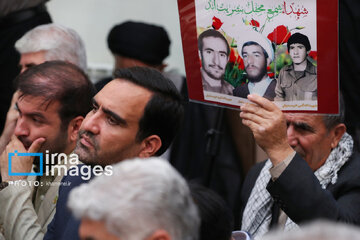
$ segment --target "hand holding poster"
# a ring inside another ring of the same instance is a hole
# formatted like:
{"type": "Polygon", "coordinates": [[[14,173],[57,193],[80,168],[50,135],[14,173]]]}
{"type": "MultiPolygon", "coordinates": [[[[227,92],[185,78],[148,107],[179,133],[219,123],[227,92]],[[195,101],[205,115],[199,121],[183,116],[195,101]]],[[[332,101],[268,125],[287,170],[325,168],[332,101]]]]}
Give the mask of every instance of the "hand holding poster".
{"type": "Polygon", "coordinates": [[[337,35],[337,2],[321,0],[275,0],[271,1],[255,0],[178,0],[189,94],[190,99],[197,101],[237,108],[245,102],[248,94],[257,94],[275,102],[283,111],[307,111],[319,113],[338,113],[338,58],[337,35]]]}

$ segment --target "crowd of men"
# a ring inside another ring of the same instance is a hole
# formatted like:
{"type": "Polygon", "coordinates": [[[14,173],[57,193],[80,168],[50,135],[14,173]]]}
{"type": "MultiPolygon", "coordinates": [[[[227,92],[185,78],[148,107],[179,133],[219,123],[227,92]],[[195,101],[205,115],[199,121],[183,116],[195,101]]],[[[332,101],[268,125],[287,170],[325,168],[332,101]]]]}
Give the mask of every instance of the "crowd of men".
{"type": "Polygon", "coordinates": [[[360,225],[360,159],[352,138],[346,131],[343,105],[339,115],[312,115],[283,113],[272,101],[278,98],[289,100],[291,95],[303,99],[316,99],[316,70],[306,58],[311,48],[308,38],[301,34],[294,34],[289,40],[287,48],[294,63],[281,71],[278,82],[267,75],[267,68],[274,59],[274,50],[264,38],[248,35],[240,49],[249,83],[235,88],[222,79],[231,49],[224,36],[216,30],[207,30],[200,34],[198,44],[202,65],[201,72],[204,89],[246,98],[250,101],[240,107],[241,122],[250,129],[257,143],[268,154],[268,159],[255,165],[248,173],[239,196],[240,218],[235,221],[226,203],[213,191],[193,183],[189,183],[170,163],[159,157],[168,149],[181,126],[184,113],[182,98],[174,83],[162,73],[165,67],[164,60],[169,54],[170,40],[162,27],[136,22],[126,22],[114,27],[109,34],[108,43],[115,59],[115,68],[112,77],[102,80],[96,90],[86,74],[86,53],[80,36],[73,30],[57,24],[40,25],[25,33],[14,45],[20,55],[21,72],[14,80],[16,87],[0,139],[0,171],[2,180],[0,184],[0,239],[20,240],[25,239],[113,239],[188,240],[205,239],[230,240],[232,230],[241,230],[249,238],[260,239],[271,230],[289,231],[301,228],[303,224],[317,219],[360,225]],[[126,33],[137,27],[148,34],[150,45],[132,49],[122,47],[129,37],[126,33]],[[293,89],[284,89],[291,82],[293,89]],[[302,91],[305,84],[309,91],[302,91]]]}

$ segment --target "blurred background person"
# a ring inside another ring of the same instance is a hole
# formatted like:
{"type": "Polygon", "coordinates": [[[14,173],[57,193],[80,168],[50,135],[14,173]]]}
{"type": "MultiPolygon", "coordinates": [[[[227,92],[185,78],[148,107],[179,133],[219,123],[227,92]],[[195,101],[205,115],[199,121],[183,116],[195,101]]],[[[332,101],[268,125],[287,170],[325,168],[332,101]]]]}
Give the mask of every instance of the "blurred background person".
{"type": "Polygon", "coordinates": [[[45,5],[48,0],[36,0],[20,1],[22,0],[10,1],[2,0],[0,4],[0,69],[2,74],[2,78],[0,82],[0,133],[4,126],[7,112],[9,108],[12,96],[14,92],[13,79],[19,74],[20,70],[18,66],[20,58],[20,54],[16,50],[14,46],[15,42],[31,29],[39,25],[52,22],[51,18],[45,5]]]}
{"type": "Polygon", "coordinates": [[[189,182],[190,191],[196,205],[198,209],[201,221],[200,228],[200,233],[199,240],[228,240],[231,238],[231,234],[233,227],[233,217],[230,209],[222,198],[216,193],[214,191],[194,182],[189,182]]]}
{"type": "MultiPolygon", "coordinates": [[[[114,58],[114,70],[128,67],[141,66],[151,67],[163,72],[167,65],[163,61],[168,57],[170,52],[169,49],[171,42],[167,33],[163,27],[147,23],[130,21],[127,21],[120,24],[113,26],[107,37],[107,44],[114,58]]],[[[99,81],[95,84],[97,91],[101,90],[114,77],[110,76],[99,81]]]]}
{"type": "Polygon", "coordinates": [[[113,165],[113,173],[110,177],[104,175],[96,178],[91,181],[76,188],[70,193],[68,206],[78,218],[82,218],[79,231],[80,239],[113,240],[117,239],[138,240],[197,240],[200,221],[196,207],[192,199],[186,182],[176,170],[165,160],[153,157],[148,159],[130,159],[113,165]]]}
{"type": "MultiPolygon", "coordinates": [[[[16,50],[21,54],[19,63],[21,67],[21,73],[30,67],[49,61],[60,60],[75,64],[85,72],[87,64],[85,47],[81,38],[77,32],[70,28],[57,24],[46,24],[36,27],[28,32],[15,43],[16,50]]],[[[0,139],[0,152],[2,152],[10,140],[13,133],[18,115],[18,112],[15,106],[19,94],[17,93],[13,95],[13,96],[10,108],[7,114],[3,114],[6,116],[6,123],[0,139]]]]}

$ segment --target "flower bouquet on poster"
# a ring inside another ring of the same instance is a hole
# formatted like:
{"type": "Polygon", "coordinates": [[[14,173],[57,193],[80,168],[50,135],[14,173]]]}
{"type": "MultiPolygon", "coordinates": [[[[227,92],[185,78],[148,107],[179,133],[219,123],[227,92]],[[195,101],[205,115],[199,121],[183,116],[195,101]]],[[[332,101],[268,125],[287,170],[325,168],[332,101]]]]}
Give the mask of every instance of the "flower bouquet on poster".
{"type": "MultiPolygon", "coordinates": [[[[261,0],[179,0],[179,7],[184,6],[184,12],[179,8],[181,25],[191,26],[189,22],[183,23],[182,19],[192,19],[190,15],[186,18],[184,13],[189,10],[189,6],[194,6],[195,23],[197,46],[197,61],[199,61],[201,86],[198,81],[199,77],[191,78],[197,74],[193,62],[188,62],[186,38],[183,37],[190,31],[182,26],[182,31],[185,61],[187,72],[189,91],[202,91],[202,94],[194,93],[198,99],[203,98],[205,102],[224,104],[228,106],[239,106],[246,101],[247,95],[253,93],[263,96],[276,103],[282,110],[299,111],[318,111],[319,97],[319,77],[327,75],[318,73],[318,63],[319,27],[336,27],[336,20],[331,22],[325,15],[319,21],[318,12],[326,12],[319,2],[324,0],[275,0],[271,1],[261,0]]],[[[323,44],[332,44],[337,43],[337,33],[329,32],[329,41],[323,44]]],[[[331,56],[333,61],[337,55],[337,45],[331,45],[334,49],[332,53],[321,53],[331,56]]],[[[337,57],[332,71],[337,75],[337,57]]],[[[336,13],[337,7],[327,12],[336,13]]],[[[338,91],[338,85],[334,88],[338,91]]],[[[336,83],[337,79],[331,81],[336,83]]]]}

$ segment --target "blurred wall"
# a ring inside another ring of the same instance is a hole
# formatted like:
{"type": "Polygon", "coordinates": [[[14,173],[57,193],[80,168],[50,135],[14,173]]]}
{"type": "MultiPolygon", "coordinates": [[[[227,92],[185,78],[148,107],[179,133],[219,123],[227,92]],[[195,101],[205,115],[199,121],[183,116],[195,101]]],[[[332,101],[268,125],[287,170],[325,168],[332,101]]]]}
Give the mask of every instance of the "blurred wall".
{"type": "Polygon", "coordinates": [[[180,31],[179,18],[176,0],[50,0],[47,5],[54,22],[70,27],[78,32],[85,42],[87,53],[89,68],[113,69],[113,58],[107,47],[106,38],[109,31],[113,25],[120,23],[126,20],[142,21],[163,26],[167,30],[171,40],[171,47],[170,56],[164,61],[169,65],[165,70],[176,69],[182,74],[185,74],[180,31]]]}

